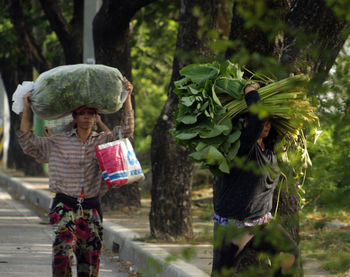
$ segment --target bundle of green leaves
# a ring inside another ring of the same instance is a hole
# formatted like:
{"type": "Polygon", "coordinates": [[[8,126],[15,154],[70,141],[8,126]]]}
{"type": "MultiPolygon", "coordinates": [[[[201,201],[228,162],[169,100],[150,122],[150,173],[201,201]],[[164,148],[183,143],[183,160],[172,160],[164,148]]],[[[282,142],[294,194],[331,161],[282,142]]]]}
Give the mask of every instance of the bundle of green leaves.
{"type": "MultiPolygon", "coordinates": [[[[175,128],[171,131],[178,143],[182,145],[190,151],[189,157],[195,161],[200,162],[202,168],[209,168],[216,176],[229,171],[237,161],[236,155],[240,146],[240,137],[244,124],[244,115],[248,110],[244,97],[244,87],[251,82],[261,83],[262,87],[258,90],[261,101],[250,107],[250,112],[257,113],[260,118],[272,118],[272,125],[278,133],[284,145],[278,144],[286,151],[293,149],[302,149],[303,166],[311,164],[306,147],[306,141],[302,130],[318,121],[314,108],[306,95],[306,90],[303,85],[307,79],[304,75],[291,76],[283,80],[275,81],[265,76],[252,73],[252,77],[248,80],[243,78],[244,71],[236,64],[227,61],[221,64],[215,62],[210,64],[193,64],[186,66],[180,70],[180,74],[185,77],[175,83],[175,92],[179,99],[178,110],[174,113],[175,123],[175,128]]],[[[283,162],[288,162],[288,153],[280,156],[283,162]]]]}

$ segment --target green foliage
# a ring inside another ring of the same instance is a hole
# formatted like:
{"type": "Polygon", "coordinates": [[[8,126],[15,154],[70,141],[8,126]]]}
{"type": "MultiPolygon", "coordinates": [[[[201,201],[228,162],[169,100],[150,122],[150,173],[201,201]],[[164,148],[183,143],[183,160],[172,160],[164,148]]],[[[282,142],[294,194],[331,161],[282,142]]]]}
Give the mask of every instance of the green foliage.
{"type": "Polygon", "coordinates": [[[164,104],[167,98],[167,88],[170,82],[173,57],[175,51],[175,47],[177,30],[178,3],[174,1],[156,1],[158,2],[147,6],[140,11],[133,22],[134,28],[133,41],[133,45],[131,53],[133,65],[132,63],[133,82],[135,89],[136,116],[135,123],[135,149],[137,153],[147,151],[151,148],[150,147],[152,132],[164,104]]]}
{"type": "Polygon", "coordinates": [[[349,0],[326,0],[327,5],[332,8],[337,16],[343,20],[347,22],[350,22],[350,16],[349,12],[350,2],[349,0]]]}
{"type": "Polygon", "coordinates": [[[321,127],[323,130],[316,145],[310,145],[310,155],[313,161],[313,166],[310,172],[311,177],[307,179],[306,186],[306,193],[309,200],[315,199],[325,193],[339,190],[346,194],[350,194],[350,170],[350,108],[350,57],[343,51],[337,60],[333,71],[328,80],[324,85],[324,90],[320,93],[318,97],[320,101],[319,114],[321,121],[321,127]]]}
{"type": "MultiPolygon", "coordinates": [[[[35,1],[30,2],[26,2],[22,3],[25,24],[29,31],[31,31],[38,45],[42,46],[42,54],[47,60],[49,65],[53,67],[64,64],[63,49],[60,44],[55,33],[52,30],[39,2],[35,1]],[[32,29],[31,26],[35,26],[32,29]]],[[[14,64],[19,63],[21,64],[25,62],[26,58],[22,49],[23,43],[20,41],[25,38],[19,38],[9,18],[3,2],[0,3],[0,38],[1,42],[0,49],[0,58],[7,58],[7,61],[14,64]]],[[[72,9],[72,1],[59,1],[59,4],[65,17],[71,18],[73,10],[72,9]]]]}
{"type": "Polygon", "coordinates": [[[56,67],[61,65],[64,64],[64,60],[65,60],[64,56],[63,49],[59,41],[55,32],[49,32],[45,37],[45,38],[42,43],[44,51],[44,54],[47,60],[52,67],[56,67]]]}
{"type": "Polygon", "coordinates": [[[13,26],[8,16],[3,3],[2,1],[0,4],[0,42],[1,40],[0,47],[0,58],[2,59],[6,59],[6,62],[10,62],[14,64],[18,61],[19,49],[19,45],[17,37],[13,26]]]}

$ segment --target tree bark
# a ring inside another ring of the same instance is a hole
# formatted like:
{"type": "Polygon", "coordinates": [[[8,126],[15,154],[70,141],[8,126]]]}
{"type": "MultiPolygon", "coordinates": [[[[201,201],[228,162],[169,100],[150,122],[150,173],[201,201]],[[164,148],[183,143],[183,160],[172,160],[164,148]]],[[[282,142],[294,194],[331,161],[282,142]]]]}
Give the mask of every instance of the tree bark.
{"type": "MultiPolygon", "coordinates": [[[[95,52],[95,58],[97,63],[106,65],[118,68],[125,77],[132,82],[130,47],[130,22],[137,11],[148,4],[156,0],[127,0],[104,0],[102,6],[96,15],[93,22],[93,32],[95,52]]],[[[130,185],[120,189],[110,190],[105,195],[102,200],[104,210],[130,209],[132,210],[141,208],[139,185],[130,185]]],[[[113,126],[118,125],[121,119],[121,111],[111,115],[103,115],[102,120],[109,126],[113,126]]]]}
{"type": "Polygon", "coordinates": [[[193,234],[192,230],[191,195],[191,180],[193,167],[193,163],[187,159],[187,153],[184,148],[176,144],[175,140],[168,131],[174,127],[173,114],[177,107],[178,102],[177,97],[173,92],[175,81],[180,79],[179,70],[184,66],[190,63],[203,60],[213,55],[207,44],[206,31],[215,28],[217,16],[217,1],[183,0],[181,2],[179,24],[176,48],[176,53],[173,63],[173,72],[168,91],[168,99],[163,109],[152,134],[151,154],[152,170],[152,187],[151,191],[152,199],[150,218],[151,235],[155,238],[163,240],[171,240],[175,238],[183,236],[187,238],[191,238],[193,234]],[[201,18],[208,19],[204,26],[199,26],[198,22],[198,18],[193,15],[193,11],[194,7],[199,7],[201,11],[201,18]],[[204,31],[202,37],[198,36],[198,31],[204,31]]]}

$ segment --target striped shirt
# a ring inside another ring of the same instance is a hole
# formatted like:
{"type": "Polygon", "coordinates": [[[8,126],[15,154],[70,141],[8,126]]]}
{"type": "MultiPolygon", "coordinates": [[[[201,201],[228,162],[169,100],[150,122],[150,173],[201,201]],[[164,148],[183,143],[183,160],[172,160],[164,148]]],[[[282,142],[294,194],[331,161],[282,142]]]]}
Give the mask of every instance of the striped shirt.
{"type": "Polygon", "coordinates": [[[119,132],[122,131],[122,137],[127,138],[133,136],[134,128],[134,116],[133,111],[124,114],[121,126],[115,126],[111,133],[100,133],[92,132],[85,144],[81,142],[75,129],[69,132],[53,135],[50,137],[39,137],[34,135],[32,131],[24,132],[18,129],[17,134],[19,143],[25,154],[32,156],[39,162],[44,163],[49,163],[49,183],[50,191],[58,193],[63,193],[72,197],[79,197],[83,187],[86,199],[105,194],[108,189],[103,179],[95,153],[95,146],[119,139],[119,132]]]}

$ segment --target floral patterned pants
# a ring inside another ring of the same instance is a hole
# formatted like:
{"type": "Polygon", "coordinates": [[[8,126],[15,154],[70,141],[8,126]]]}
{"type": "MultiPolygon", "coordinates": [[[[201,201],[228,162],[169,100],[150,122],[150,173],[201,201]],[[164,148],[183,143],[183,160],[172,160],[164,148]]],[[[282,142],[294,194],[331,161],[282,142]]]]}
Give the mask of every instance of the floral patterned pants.
{"type": "Polygon", "coordinates": [[[55,235],[53,246],[53,255],[52,268],[54,277],[72,277],[72,266],[73,256],[75,253],[77,264],[77,273],[78,277],[83,277],[87,276],[92,277],[98,276],[102,243],[102,239],[103,229],[101,219],[96,209],[73,210],[72,208],[60,202],[56,206],[51,209],[50,216],[50,223],[53,227],[55,235]]]}

